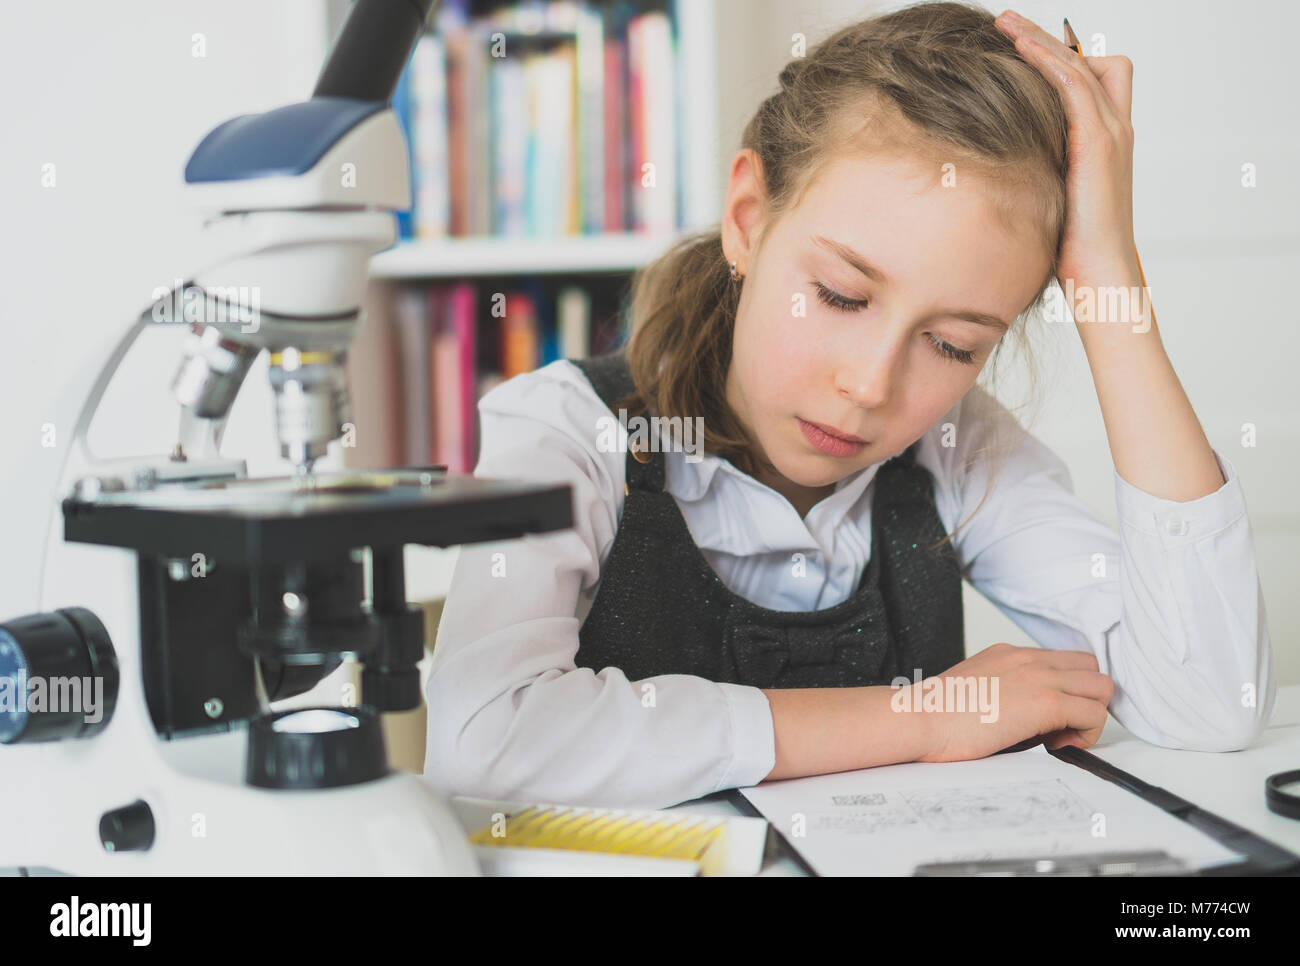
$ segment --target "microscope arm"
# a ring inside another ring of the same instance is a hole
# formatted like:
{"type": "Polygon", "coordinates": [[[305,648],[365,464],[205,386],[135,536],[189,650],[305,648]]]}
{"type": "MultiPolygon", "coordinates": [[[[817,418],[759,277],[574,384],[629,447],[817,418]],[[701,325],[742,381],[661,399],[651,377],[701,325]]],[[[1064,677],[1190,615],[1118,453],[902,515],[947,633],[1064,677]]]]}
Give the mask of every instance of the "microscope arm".
{"type": "Polygon", "coordinates": [[[426,22],[438,0],[356,0],[317,81],[312,98],[341,97],[361,100],[390,102],[403,69],[408,62],[426,22]]]}

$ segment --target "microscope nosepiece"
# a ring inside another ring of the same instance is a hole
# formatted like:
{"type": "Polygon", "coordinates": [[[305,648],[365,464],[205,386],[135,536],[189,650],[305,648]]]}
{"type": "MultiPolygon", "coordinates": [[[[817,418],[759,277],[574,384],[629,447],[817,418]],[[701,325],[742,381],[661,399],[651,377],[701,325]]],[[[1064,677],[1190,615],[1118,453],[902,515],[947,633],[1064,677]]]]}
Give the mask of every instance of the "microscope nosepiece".
{"type": "Polygon", "coordinates": [[[349,417],[345,369],[345,353],[327,350],[300,351],[294,347],[272,351],[270,358],[270,379],[275,395],[276,422],[282,457],[298,465],[308,465],[326,453],[329,442],[339,438],[349,417]]]}

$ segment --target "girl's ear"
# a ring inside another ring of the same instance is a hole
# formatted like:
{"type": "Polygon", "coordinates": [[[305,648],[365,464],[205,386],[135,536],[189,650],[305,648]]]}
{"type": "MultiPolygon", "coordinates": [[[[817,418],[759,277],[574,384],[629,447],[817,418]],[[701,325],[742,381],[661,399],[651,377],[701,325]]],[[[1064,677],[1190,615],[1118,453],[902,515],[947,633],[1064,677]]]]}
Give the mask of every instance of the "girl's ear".
{"type": "Polygon", "coordinates": [[[748,262],[756,248],[762,231],[766,205],[766,195],[763,183],[761,161],[752,149],[744,148],[739,151],[732,161],[730,179],[722,215],[721,226],[722,244],[728,263],[735,260],[739,274],[746,274],[748,262]]]}

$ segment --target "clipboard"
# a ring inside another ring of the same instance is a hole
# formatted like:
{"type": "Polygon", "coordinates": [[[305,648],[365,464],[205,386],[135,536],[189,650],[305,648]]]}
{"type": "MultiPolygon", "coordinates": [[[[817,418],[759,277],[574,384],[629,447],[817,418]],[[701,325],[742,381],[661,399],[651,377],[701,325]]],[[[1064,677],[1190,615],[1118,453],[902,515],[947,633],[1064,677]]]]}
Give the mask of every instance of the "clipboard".
{"type": "Polygon", "coordinates": [[[1167,790],[1150,784],[1083,749],[1068,746],[1048,753],[1120,786],[1186,822],[1227,847],[1246,856],[1242,862],[1189,871],[1186,875],[1209,877],[1294,875],[1300,873],[1300,857],[1293,853],[1167,790]]]}
{"type": "MultiPolygon", "coordinates": [[[[1046,752],[1060,760],[1074,765],[1119,786],[1189,824],[1231,850],[1245,856],[1243,861],[1174,873],[1164,872],[1160,874],[1194,877],[1218,877],[1300,875],[1300,856],[1269,841],[1165,789],[1150,784],[1083,749],[1068,746],[1046,752]]],[[[769,822],[771,837],[769,847],[775,857],[788,857],[810,877],[821,876],[773,823],[769,822]]],[[[724,798],[745,816],[767,817],[735,788],[726,790],[724,798]]]]}

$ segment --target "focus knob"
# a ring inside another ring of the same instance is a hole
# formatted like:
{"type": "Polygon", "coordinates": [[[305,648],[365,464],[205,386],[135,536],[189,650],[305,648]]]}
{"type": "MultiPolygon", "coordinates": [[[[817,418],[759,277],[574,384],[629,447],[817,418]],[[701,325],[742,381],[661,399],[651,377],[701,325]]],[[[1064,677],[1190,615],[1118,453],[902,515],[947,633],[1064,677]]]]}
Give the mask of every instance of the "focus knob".
{"type": "Polygon", "coordinates": [[[155,837],[155,822],[149,805],[142,799],[131,804],[105,813],[101,818],[99,828],[100,839],[105,850],[110,852],[145,851],[151,848],[155,837]]]}
{"type": "Polygon", "coordinates": [[[120,677],[117,659],[107,630],[89,609],[75,607],[20,617],[0,625],[0,743],[32,742],[91,737],[106,728],[116,704],[120,677]]]}

